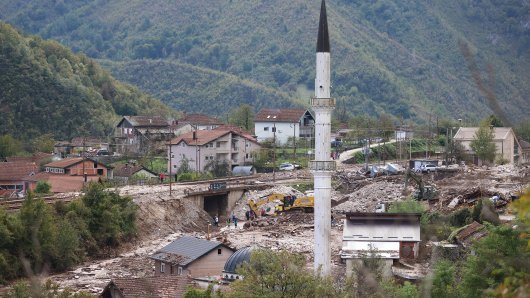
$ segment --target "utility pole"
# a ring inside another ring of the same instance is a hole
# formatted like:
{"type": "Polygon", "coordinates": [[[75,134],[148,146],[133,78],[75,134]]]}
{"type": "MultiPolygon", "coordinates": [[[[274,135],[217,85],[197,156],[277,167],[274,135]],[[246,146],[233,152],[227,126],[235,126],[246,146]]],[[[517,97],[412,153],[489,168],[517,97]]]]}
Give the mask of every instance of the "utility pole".
{"type": "Polygon", "coordinates": [[[82,168],[84,180],[84,184],[88,183],[87,182],[87,174],[85,168],[85,161],[86,153],[85,155],[86,149],[86,136],[83,136],[83,152],[81,153],[82,155],[82,168]]]}
{"type": "Polygon", "coordinates": [[[275,176],[276,162],[276,129],[275,124],[274,122],[272,130],[273,132],[273,182],[275,182],[276,174],[275,176]]]}
{"type": "Polygon", "coordinates": [[[172,157],[172,145],[171,140],[168,147],[169,161],[169,194],[171,197],[172,193],[172,157]]]}

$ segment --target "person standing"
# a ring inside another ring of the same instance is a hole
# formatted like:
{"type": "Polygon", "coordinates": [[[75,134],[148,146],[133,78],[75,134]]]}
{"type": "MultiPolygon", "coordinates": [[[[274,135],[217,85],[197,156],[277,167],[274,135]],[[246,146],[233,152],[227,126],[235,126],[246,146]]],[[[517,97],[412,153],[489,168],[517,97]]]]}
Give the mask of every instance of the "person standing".
{"type": "Polygon", "coordinates": [[[217,215],[214,217],[214,224],[217,228],[219,225],[219,219],[217,215]]]}
{"type": "Polygon", "coordinates": [[[160,183],[163,183],[164,179],[164,174],[162,171],[159,175],[160,181],[160,183]]]}

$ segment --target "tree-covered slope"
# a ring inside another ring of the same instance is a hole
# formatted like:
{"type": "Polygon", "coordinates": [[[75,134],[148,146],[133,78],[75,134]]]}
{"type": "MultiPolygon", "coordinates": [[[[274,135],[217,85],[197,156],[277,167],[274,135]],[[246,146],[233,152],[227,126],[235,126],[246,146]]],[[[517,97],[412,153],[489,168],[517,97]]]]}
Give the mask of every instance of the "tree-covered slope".
{"type": "MultiPolygon", "coordinates": [[[[58,40],[92,57],[121,62],[116,64],[109,63],[117,77],[135,83],[177,107],[185,106],[187,111],[201,111],[219,115],[243,101],[277,106],[308,103],[301,95],[312,91],[314,76],[314,56],[320,0],[245,0],[210,1],[206,0],[163,1],[125,0],[70,1],[42,0],[9,1],[0,0],[0,18],[13,23],[27,31],[58,40]],[[270,102],[261,98],[264,90],[275,89],[290,98],[270,102]],[[237,85],[249,88],[244,99],[239,88],[219,87],[219,82],[228,84],[227,77],[237,85]],[[196,83],[211,77],[214,72],[217,78],[211,84],[196,83]],[[178,76],[164,75],[162,69],[175,73],[182,72],[178,76]],[[220,109],[210,101],[220,102],[220,109]],[[156,80],[156,87],[147,80],[156,80]],[[133,61],[151,59],[156,61],[133,61]]],[[[384,111],[397,117],[427,119],[429,113],[453,118],[476,119],[491,113],[483,94],[479,91],[458,42],[468,45],[483,77],[487,77],[489,63],[493,80],[485,80],[495,91],[501,108],[515,119],[523,119],[530,94],[530,50],[530,4],[524,0],[459,0],[393,1],[327,0],[332,47],[333,94],[338,100],[339,108],[352,113],[378,114],[384,111]]]]}
{"type": "Polygon", "coordinates": [[[27,139],[46,133],[52,133],[56,139],[69,138],[80,134],[99,135],[108,135],[117,123],[118,115],[145,114],[159,113],[167,116],[172,112],[159,101],[146,95],[132,86],[118,82],[105,70],[92,60],[84,55],[77,55],[55,41],[47,41],[35,36],[22,36],[10,25],[0,22],[0,112],[0,135],[9,134],[19,139],[27,139]]]}

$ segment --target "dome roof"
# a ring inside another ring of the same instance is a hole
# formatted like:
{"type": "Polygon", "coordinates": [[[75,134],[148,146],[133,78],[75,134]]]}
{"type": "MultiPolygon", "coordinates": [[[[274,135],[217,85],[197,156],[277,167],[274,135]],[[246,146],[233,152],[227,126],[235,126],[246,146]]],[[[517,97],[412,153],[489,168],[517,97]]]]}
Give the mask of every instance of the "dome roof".
{"type": "Polygon", "coordinates": [[[235,274],[236,272],[236,268],[241,265],[245,262],[249,262],[250,260],[251,251],[255,249],[257,247],[253,246],[249,246],[238,250],[228,258],[225,264],[223,271],[225,273],[231,273],[235,274]]]}

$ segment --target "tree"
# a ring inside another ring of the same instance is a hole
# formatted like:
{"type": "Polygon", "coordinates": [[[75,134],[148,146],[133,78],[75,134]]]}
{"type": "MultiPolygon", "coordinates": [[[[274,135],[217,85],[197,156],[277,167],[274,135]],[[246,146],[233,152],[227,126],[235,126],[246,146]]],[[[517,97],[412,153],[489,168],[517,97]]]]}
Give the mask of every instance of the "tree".
{"type": "Polygon", "coordinates": [[[35,193],[42,194],[47,194],[49,193],[51,189],[51,186],[48,182],[44,181],[38,181],[35,189],[35,193]]]}
{"type": "Polygon", "coordinates": [[[44,152],[49,153],[53,152],[55,143],[55,141],[52,133],[47,133],[33,139],[31,143],[33,152],[44,152]]]}
{"type": "Polygon", "coordinates": [[[10,135],[2,135],[4,136],[0,136],[0,159],[18,154],[22,151],[22,147],[21,143],[10,135]]]}
{"type": "Polygon", "coordinates": [[[488,235],[477,242],[473,246],[474,254],[468,256],[462,271],[462,279],[460,284],[459,291],[464,297],[481,297],[491,295],[495,289],[504,284],[517,291],[522,287],[528,289],[529,285],[530,275],[528,268],[530,268],[530,248],[528,245],[528,230],[506,226],[494,226],[487,224],[488,235]]]}
{"type": "Polygon", "coordinates": [[[486,125],[481,125],[475,134],[473,139],[470,144],[470,146],[473,150],[480,160],[488,162],[493,162],[495,158],[496,149],[495,145],[493,141],[494,137],[492,129],[486,125]]]}
{"type": "Polygon", "coordinates": [[[239,108],[233,110],[229,113],[228,120],[229,123],[237,126],[242,128],[247,131],[253,131],[254,125],[254,114],[253,109],[250,105],[246,104],[242,104],[239,108]]]}
{"type": "Polygon", "coordinates": [[[304,256],[299,254],[295,254],[285,251],[274,252],[274,251],[262,249],[253,251],[249,262],[237,269],[237,273],[245,277],[241,280],[238,280],[230,285],[231,290],[227,294],[228,297],[316,297],[317,285],[317,279],[306,267],[306,260],[304,256]]]}
{"type": "Polygon", "coordinates": [[[449,261],[445,260],[441,260],[435,264],[434,269],[432,281],[431,296],[433,298],[447,298],[458,297],[456,290],[455,273],[455,269],[449,261]]]}

